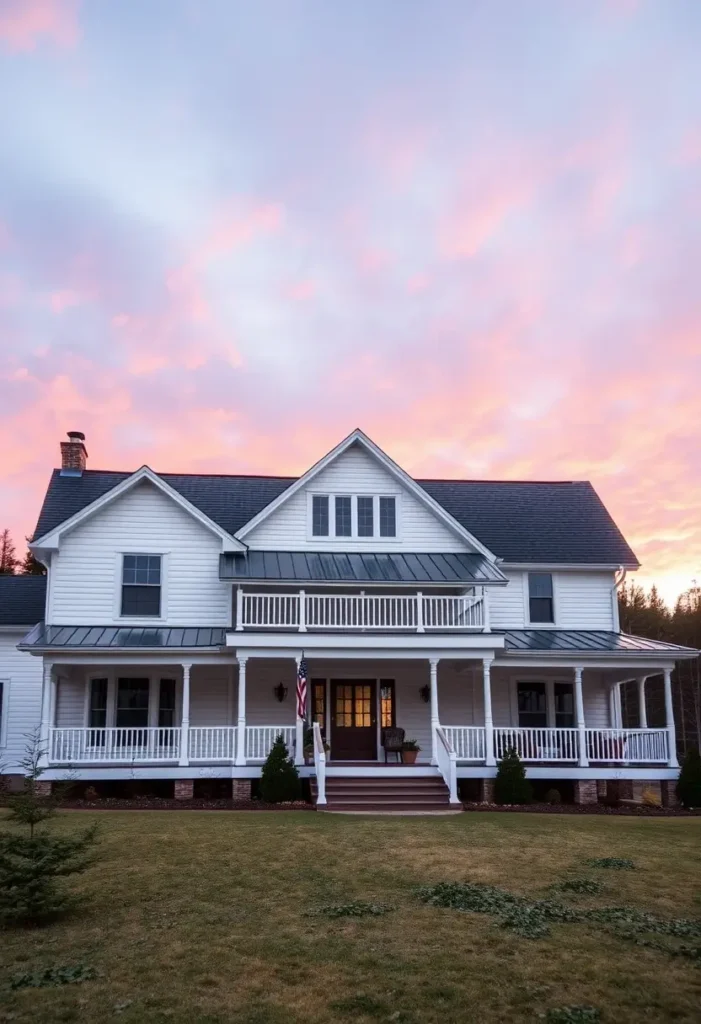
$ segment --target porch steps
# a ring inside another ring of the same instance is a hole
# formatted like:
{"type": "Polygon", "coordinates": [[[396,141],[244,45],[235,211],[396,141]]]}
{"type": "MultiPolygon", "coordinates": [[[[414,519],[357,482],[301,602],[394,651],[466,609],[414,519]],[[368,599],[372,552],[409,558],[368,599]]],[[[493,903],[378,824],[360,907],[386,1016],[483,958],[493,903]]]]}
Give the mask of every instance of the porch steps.
{"type": "MultiPolygon", "coordinates": [[[[407,814],[428,813],[448,813],[462,811],[462,804],[450,804],[449,791],[442,777],[436,775],[411,777],[326,776],[326,805],[317,805],[317,810],[330,812],[407,814]]],[[[313,777],[310,781],[312,796],[315,803],[317,798],[316,781],[313,777]]]]}

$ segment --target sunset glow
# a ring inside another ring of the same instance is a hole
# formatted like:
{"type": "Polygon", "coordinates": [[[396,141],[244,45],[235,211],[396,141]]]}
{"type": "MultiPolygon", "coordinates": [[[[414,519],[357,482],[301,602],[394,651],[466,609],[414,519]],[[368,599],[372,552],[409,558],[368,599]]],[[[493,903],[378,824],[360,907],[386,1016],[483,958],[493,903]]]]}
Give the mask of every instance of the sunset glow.
{"type": "Polygon", "coordinates": [[[701,5],[694,0],[532,0],[502,5],[461,0],[353,3],[313,0],[150,0],[0,0],[0,133],[0,527],[9,526],[19,547],[33,528],[60,441],[70,429],[84,430],[92,469],[299,474],[357,425],[415,477],[591,479],[643,565],[642,582],[656,581],[669,600],[701,575],[701,62],[701,5]]]}

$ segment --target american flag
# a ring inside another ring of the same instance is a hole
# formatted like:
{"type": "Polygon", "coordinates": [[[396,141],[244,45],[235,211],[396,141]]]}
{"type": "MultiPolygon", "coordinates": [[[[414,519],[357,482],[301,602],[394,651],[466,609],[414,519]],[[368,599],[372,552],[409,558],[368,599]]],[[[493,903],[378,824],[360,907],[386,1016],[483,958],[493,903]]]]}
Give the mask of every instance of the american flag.
{"type": "Polygon", "coordinates": [[[299,663],[296,691],[297,697],[297,716],[302,719],[306,719],[307,699],[307,690],[308,674],[306,661],[303,656],[299,663]]]}

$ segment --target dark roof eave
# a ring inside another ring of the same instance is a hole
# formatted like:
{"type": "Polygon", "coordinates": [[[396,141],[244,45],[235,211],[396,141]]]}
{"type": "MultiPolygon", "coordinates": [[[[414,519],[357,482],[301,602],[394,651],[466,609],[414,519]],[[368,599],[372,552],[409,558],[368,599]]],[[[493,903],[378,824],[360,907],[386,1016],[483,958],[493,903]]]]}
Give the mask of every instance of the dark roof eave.
{"type": "Polygon", "coordinates": [[[285,579],[275,578],[265,578],[225,575],[220,572],[219,577],[221,581],[237,584],[268,586],[274,585],[293,586],[304,590],[304,585],[318,587],[344,587],[361,586],[365,587],[398,588],[416,587],[427,588],[452,588],[466,586],[504,587],[508,585],[509,580],[473,580],[431,581],[427,580],[415,581],[394,581],[367,579],[343,580],[306,579],[294,578],[285,579]]]}

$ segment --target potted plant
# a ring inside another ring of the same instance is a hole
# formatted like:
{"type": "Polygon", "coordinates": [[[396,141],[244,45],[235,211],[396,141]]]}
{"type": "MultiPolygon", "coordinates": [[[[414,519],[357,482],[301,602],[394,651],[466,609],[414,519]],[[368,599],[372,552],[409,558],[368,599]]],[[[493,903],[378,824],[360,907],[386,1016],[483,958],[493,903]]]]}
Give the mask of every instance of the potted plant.
{"type": "Polygon", "coordinates": [[[421,749],[416,740],[406,740],[402,746],[402,762],[409,764],[414,764],[421,749]]]}

